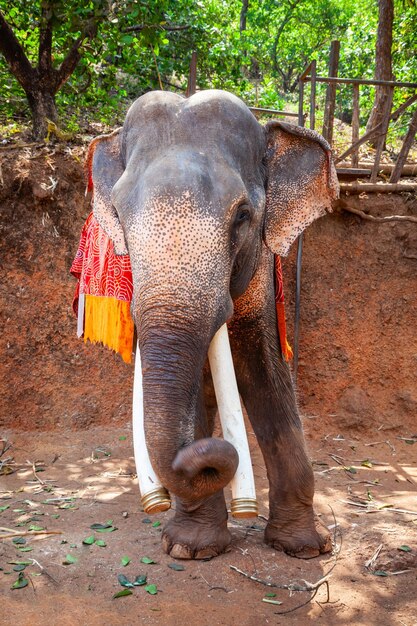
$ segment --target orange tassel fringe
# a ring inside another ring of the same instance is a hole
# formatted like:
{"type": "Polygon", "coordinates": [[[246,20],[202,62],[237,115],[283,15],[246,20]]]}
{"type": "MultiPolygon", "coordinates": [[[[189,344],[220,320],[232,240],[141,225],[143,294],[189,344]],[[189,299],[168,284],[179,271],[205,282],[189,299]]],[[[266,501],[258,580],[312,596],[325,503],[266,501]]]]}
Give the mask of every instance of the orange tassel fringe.
{"type": "Polygon", "coordinates": [[[134,325],[130,313],[130,303],[112,297],[85,295],[84,337],[85,344],[88,340],[94,343],[101,343],[120,354],[126,363],[131,363],[132,359],[132,355],[134,332],[134,325]]]}

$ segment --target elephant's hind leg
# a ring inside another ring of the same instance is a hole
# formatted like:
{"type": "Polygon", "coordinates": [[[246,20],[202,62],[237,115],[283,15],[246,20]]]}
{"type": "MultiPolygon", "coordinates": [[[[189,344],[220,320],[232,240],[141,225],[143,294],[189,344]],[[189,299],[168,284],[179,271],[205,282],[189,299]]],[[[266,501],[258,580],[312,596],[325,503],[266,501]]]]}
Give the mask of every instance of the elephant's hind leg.
{"type": "Polygon", "coordinates": [[[312,468],[306,452],[301,422],[297,410],[295,396],[288,366],[282,359],[280,352],[273,295],[273,267],[266,254],[248,292],[236,302],[231,337],[239,388],[265,461],[269,483],[269,519],[265,533],[265,541],[276,549],[301,558],[310,558],[331,550],[331,540],[327,529],[316,521],[313,508],[314,480],[312,468]]]}

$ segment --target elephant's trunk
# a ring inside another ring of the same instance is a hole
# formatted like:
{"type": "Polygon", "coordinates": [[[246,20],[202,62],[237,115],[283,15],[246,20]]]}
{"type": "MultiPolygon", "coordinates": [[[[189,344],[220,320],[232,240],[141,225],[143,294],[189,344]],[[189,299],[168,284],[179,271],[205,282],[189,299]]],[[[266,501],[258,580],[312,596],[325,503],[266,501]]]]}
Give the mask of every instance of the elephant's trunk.
{"type": "Polygon", "coordinates": [[[202,329],[200,324],[190,326],[188,319],[186,330],[179,330],[179,323],[173,323],[171,311],[170,321],[156,327],[143,317],[139,326],[139,340],[142,362],[145,434],[150,458],[154,469],[162,483],[168,490],[186,501],[193,502],[207,497],[226,486],[235,474],[239,461],[237,452],[231,444],[221,439],[212,438],[207,430],[202,388],[202,371],[212,333],[210,329],[202,329]]]}

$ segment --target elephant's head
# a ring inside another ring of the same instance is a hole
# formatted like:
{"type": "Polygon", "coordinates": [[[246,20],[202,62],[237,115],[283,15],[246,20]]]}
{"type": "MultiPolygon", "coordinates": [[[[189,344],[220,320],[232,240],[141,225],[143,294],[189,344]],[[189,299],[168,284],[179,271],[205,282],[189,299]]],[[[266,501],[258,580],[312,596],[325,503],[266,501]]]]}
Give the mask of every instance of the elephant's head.
{"type": "Polygon", "coordinates": [[[145,94],[131,106],[121,130],[95,141],[92,167],[95,217],[114,241],[116,254],[130,253],[134,285],[133,315],[137,329],[143,372],[145,431],[152,463],[163,484],[177,495],[187,500],[203,498],[226,485],[236,469],[236,455],[229,443],[207,437],[203,411],[202,372],[210,342],[215,332],[233,316],[233,300],[245,292],[257,269],[263,245],[275,254],[284,255],[292,242],[307,225],[330,209],[338,187],[329,147],[317,133],[280,122],[271,122],[263,127],[239,99],[228,93],[213,90],[201,92],[188,99],[164,91],[145,94]]]}

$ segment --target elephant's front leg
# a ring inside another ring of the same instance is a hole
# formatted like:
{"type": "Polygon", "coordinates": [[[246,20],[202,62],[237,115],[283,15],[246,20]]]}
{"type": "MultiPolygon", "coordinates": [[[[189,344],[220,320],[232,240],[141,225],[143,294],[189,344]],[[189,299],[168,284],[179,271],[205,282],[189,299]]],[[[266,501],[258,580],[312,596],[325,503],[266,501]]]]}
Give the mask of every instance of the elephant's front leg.
{"type": "MultiPolygon", "coordinates": [[[[223,489],[210,497],[199,501],[186,501],[176,497],[175,502],[175,514],[164,529],[162,537],[163,550],[174,558],[185,559],[206,559],[214,557],[226,551],[231,543],[231,535],[227,527],[227,513],[223,489]]],[[[200,423],[196,424],[196,438],[211,437],[214,429],[214,419],[217,408],[214,391],[208,367],[206,365],[204,391],[204,402],[201,398],[201,418],[200,423]]]]}
{"type": "Polygon", "coordinates": [[[231,340],[240,391],[264,458],[269,482],[269,519],[265,533],[265,542],[275,548],[301,558],[310,558],[331,550],[331,540],[327,529],[316,520],[313,508],[314,480],[312,468],[306,452],[301,422],[298,413],[289,368],[283,361],[280,352],[273,292],[273,268],[266,254],[246,294],[236,302],[234,321],[231,330],[231,340]]]}

